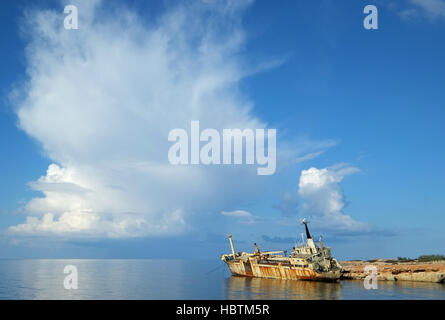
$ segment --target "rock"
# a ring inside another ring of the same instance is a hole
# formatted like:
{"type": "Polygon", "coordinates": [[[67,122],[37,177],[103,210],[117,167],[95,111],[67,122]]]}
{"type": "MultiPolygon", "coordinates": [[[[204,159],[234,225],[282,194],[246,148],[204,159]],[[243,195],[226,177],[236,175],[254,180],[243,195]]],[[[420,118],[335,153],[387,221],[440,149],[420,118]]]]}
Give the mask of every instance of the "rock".
{"type": "Polygon", "coordinates": [[[445,283],[445,261],[435,262],[398,262],[396,261],[386,262],[390,260],[378,259],[371,262],[363,261],[344,261],[340,263],[343,267],[342,272],[341,279],[363,279],[368,275],[364,273],[365,266],[372,265],[377,267],[377,280],[398,281],[415,281],[441,283],[445,283]]]}

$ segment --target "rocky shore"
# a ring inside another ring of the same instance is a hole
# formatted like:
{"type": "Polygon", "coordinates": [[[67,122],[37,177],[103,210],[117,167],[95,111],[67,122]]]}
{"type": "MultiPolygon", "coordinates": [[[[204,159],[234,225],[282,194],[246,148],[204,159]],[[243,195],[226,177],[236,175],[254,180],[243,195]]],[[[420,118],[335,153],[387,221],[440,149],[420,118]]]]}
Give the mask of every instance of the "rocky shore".
{"type": "Polygon", "coordinates": [[[340,262],[343,268],[342,272],[341,279],[348,279],[352,280],[363,279],[368,275],[364,273],[365,266],[372,265],[377,267],[378,280],[399,281],[415,281],[441,283],[445,283],[445,261],[421,262],[414,261],[412,262],[401,262],[396,260],[392,261],[391,260],[377,259],[379,260],[367,261],[346,261],[340,262]]]}

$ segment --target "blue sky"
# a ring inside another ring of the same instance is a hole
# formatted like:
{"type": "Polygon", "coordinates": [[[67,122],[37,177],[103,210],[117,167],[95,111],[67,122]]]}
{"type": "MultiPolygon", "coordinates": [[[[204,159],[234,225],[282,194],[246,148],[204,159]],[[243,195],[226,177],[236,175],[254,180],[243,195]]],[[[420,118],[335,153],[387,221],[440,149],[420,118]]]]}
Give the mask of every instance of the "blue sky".
{"type": "Polygon", "coordinates": [[[363,9],[368,1],[281,1],[280,6],[268,1],[246,2],[225,12],[225,6],[195,2],[182,5],[172,1],[131,1],[130,5],[114,1],[92,8],[79,3],[80,30],[59,30],[53,39],[44,38],[64,22],[63,5],[57,1],[32,2],[7,0],[0,5],[1,64],[0,163],[0,227],[2,231],[0,257],[129,258],[217,257],[228,248],[225,234],[232,233],[239,249],[250,250],[254,241],[267,248],[291,248],[290,239],[299,239],[302,230],[298,219],[309,217],[314,234],[322,234],[339,259],[408,256],[443,252],[445,217],[444,91],[445,75],[445,0],[375,1],[379,14],[379,30],[363,29],[363,9]],[[185,168],[181,171],[160,165],[155,173],[148,164],[165,161],[169,145],[165,133],[175,125],[183,127],[195,119],[214,127],[232,123],[277,128],[278,171],[271,177],[252,176],[250,168],[185,168]],[[216,87],[204,93],[201,106],[188,102],[188,92],[216,79],[216,87]],[[304,171],[310,179],[326,178],[322,188],[306,193],[303,186],[304,171]],[[158,53],[158,34],[168,37],[172,41],[158,53]],[[112,20],[123,15],[122,6],[135,15],[127,21],[112,20]],[[65,227],[77,219],[83,219],[80,229],[65,227]],[[54,220],[45,225],[43,217],[50,212],[54,220]],[[239,110],[240,117],[221,110],[239,110]],[[245,105],[251,106],[248,115],[242,114],[245,105]],[[208,52],[196,49],[205,42],[208,52]],[[80,63],[76,52],[87,55],[80,63]],[[172,83],[169,77],[177,72],[177,79],[172,83]],[[74,81],[65,83],[67,73],[74,81]],[[88,90],[97,85],[97,94],[88,90]],[[328,207],[334,201],[339,209],[328,207]],[[149,174],[140,175],[141,167],[149,174]]]}

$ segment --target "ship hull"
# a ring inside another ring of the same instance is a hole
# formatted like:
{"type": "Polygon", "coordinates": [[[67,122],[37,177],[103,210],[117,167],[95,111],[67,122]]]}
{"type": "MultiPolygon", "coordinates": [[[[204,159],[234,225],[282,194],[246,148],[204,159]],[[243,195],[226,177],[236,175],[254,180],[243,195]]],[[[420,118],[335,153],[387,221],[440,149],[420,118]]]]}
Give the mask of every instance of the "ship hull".
{"type": "Polygon", "coordinates": [[[281,263],[275,264],[266,264],[256,263],[249,261],[244,262],[242,261],[226,261],[227,264],[233,276],[237,276],[254,277],[275,279],[319,281],[338,281],[340,277],[340,270],[336,270],[325,272],[317,272],[309,268],[282,265],[281,263]]]}

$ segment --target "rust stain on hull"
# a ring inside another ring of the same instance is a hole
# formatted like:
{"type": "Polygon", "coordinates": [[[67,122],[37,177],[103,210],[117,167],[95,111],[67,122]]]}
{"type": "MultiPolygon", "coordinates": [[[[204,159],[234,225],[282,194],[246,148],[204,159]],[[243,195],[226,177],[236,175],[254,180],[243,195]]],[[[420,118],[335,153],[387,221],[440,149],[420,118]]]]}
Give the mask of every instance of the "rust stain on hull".
{"type": "Polygon", "coordinates": [[[233,261],[227,263],[232,274],[237,276],[256,277],[275,279],[294,280],[317,280],[334,281],[338,279],[340,274],[339,272],[328,272],[318,273],[309,268],[302,268],[289,266],[275,265],[269,265],[257,264],[251,261],[245,262],[237,262],[233,261]]]}

